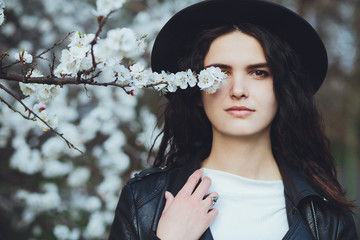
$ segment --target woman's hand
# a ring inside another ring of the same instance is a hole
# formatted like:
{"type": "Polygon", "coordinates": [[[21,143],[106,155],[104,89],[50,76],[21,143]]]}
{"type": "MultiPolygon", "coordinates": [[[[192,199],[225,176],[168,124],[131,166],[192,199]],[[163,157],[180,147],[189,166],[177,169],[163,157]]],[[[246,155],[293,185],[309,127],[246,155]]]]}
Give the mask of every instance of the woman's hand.
{"type": "Polygon", "coordinates": [[[213,203],[212,197],[218,197],[218,194],[214,192],[207,195],[206,194],[211,184],[210,178],[205,176],[194,192],[194,190],[200,179],[203,173],[203,169],[199,169],[192,174],[184,186],[175,197],[169,192],[165,192],[166,203],[158,224],[157,231],[157,236],[162,240],[189,239],[187,240],[199,239],[215,218],[218,213],[217,209],[212,208],[213,203]]]}

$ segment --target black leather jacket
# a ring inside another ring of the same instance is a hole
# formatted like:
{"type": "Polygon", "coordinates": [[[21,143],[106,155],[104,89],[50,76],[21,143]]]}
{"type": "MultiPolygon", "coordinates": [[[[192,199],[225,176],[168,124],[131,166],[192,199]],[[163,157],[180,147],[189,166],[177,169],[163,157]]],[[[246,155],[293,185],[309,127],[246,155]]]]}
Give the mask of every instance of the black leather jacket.
{"type": "MultiPolygon", "coordinates": [[[[200,168],[200,161],[195,158],[189,161],[181,167],[161,168],[151,168],[143,171],[127,182],[122,191],[116,211],[109,238],[111,240],[127,240],[138,239],[145,240],[157,239],[156,234],[157,224],[161,215],[165,203],[164,192],[169,191],[175,196],[179,190],[183,187],[188,178],[196,169],[200,168]]],[[[351,213],[339,213],[333,210],[327,203],[327,201],[316,192],[312,188],[302,176],[294,170],[289,168],[281,171],[283,179],[287,216],[289,226],[289,230],[283,238],[283,240],[308,240],[312,239],[319,240],[358,240],[357,236],[354,221],[351,213]]],[[[213,238],[209,227],[200,239],[203,240],[210,240],[213,238]]]]}

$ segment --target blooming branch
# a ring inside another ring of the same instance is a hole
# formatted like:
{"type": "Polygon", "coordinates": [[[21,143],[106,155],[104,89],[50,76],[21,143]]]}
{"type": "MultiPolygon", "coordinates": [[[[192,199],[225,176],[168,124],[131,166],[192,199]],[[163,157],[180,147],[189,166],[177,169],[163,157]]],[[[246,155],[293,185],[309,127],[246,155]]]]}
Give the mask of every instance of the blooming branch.
{"type": "MultiPolygon", "coordinates": [[[[151,88],[164,93],[175,92],[178,88],[183,89],[196,86],[208,93],[213,93],[219,88],[221,83],[228,76],[218,68],[212,67],[203,70],[198,74],[190,70],[173,73],[164,72],[159,73],[153,72],[140,63],[135,63],[125,66],[123,60],[140,56],[144,53],[146,46],[145,40],[146,35],[137,37],[134,31],[128,28],[118,28],[109,30],[105,38],[101,39],[100,34],[109,18],[125,1],[104,1],[98,0],[96,13],[98,26],[96,34],[86,34],[78,32],[72,32],[68,34],[61,40],[34,56],[30,54],[24,49],[20,52],[15,54],[15,62],[3,67],[0,64],[0,79],[12,82],[18,82],[21,90],[25,96],[35,96],[39,102],[32,108],[39,110],[37,114],[28,107],[8,89],[3,86],[1,88],[24,106],[24,108],[46,125],[39,125],[44,130],[51,130],[64,139],[69,147],[76,148],[60,134],[53,129],[57,126],[57,119],[55,115],[49,115],[43,106],[60,91],[56,86],[73,85],[113,86],[121,88],[128,94],[133,95],[137,93],[138,89],[151,88]],[[55,67],[55,54],[49,66],[50,74],[46,77],[38,70],[34,68],[36,65],[35,60],[40,59],[50,61],[42,56],[63,43],[67,39],[71,40],[66,49],[62,50],[59,64],[55,67]],[[21,74],[8,72],[9,68],[20,63],[21,74]]],[[[3,53],[1,61],[9,55],[3,53]]]]}
{"type": "Polygon", "coordinates": [[[59,136],[65,141],[69,148],[72,148],[80,152],[80,153],[84,153],[76,147],[63,136],[63,134],[61,134],[54,129],[54,128],[50,126],[50,124],[43,119],[43,118],[38,115],[31,109],[24,104],[22,100],[12,93],[11,91],[1,84],[0,83],[0,88],[2,89],[18,101],[25,109],[26,112],[27,110],[30,114],[34,115],[34,117],[41,121],[47,128],[54,132],[59,136]]]}

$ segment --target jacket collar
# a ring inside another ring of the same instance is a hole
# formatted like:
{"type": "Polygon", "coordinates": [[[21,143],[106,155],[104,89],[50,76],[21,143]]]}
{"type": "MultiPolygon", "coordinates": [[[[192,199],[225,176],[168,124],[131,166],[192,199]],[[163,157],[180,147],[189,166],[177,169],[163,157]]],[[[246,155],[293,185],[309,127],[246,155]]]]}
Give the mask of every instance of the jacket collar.
{"type": "Polygon", "coordinates": [[[180,190],[183,187],[187,180],[193,172],[200,168],[201,168],[201,163],[204,158],[205,158],[203,152],[199,151],[195,156],[191,157],[185,158],[182,165],[181,165],[177,174],[176,179],[169,187],[170,192],[175,196],[180,190]]]}
{"type": "Polygon", "coordinates": [[[321,198],[321,195],[315,191],[306,179],[307,178],[303,177],[298,171],[296,171],[293,167],[286,165],[283,166],[279,166],[280,172],[282,176],[283,180],[285,194],[294,205],[294,206],[298,207],[301,201],[306,198],[309,197],[317,197],[321,198]]]}
{"type": "MultiPolygon", "coordinates": [[[[303,239],[313,239],[309,229],[304,222],[298,209],[300,202],[304,199],[312,196],[321,197],[310,185],[309,183],[300,173],[290,166],[278,166],[283,179],[286,207],[289,226],[289,230],[284,239],[298,240],[303,239]],[[308,236],[305,238],[299,238],[299,236],[308,236]]],[[[183,165],[179,169],[176,179],[169,187],[169,191],[175,196],[180,190],[186,182],[189,177],[193,172],[201,167],[201,161],[206,157],[201,151],[192,158],[190,157],[185,160],[183,165]]],[[[200,240],[214,240],[209,227],[201,237],[200,240]]]]}
{"type": "MultiPolygon", "coordinates": [[[[284,165],[279,167],[280,172],[283,179],[284,189],[285,193],[294,206],[299,206],[300,202],[304,199],[311,196],[318,197],[322,199],[321,195],[316,192],[305,178],[296,170],[292,167],[286,164],[282,164],[284,165]]],[[[176,181],[172,187],[173,193],[177,193],[182,187],[186,182],[189,176],[197,169],[201,168],[201,164],[202,160],[206,157],[203,152],[204,151],[200,151],[192,158],[187,158],[184,163],[181,167],[177,177],[176,181]]]]}

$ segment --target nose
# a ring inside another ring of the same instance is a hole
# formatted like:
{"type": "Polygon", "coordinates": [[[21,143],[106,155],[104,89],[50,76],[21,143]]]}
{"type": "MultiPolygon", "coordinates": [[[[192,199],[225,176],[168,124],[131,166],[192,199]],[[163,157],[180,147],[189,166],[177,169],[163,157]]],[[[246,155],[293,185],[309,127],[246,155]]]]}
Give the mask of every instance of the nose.
{"type": "Polygon", "coordinates": [[[249,94],[246,84],[246,80],[244,76],[233,74],[235,75],[232,75],[230,80],[231,84],[230,91],[229,93],[231,98],[238,99],[244,98],[248,98],[249,94]]]}

